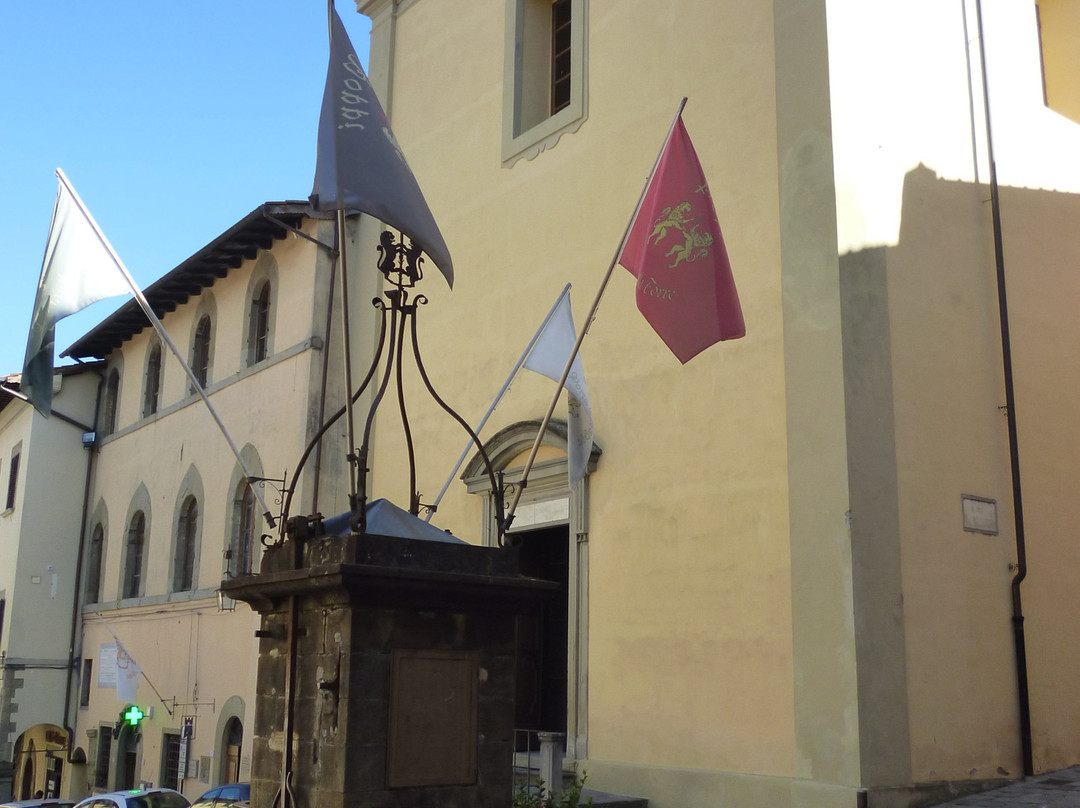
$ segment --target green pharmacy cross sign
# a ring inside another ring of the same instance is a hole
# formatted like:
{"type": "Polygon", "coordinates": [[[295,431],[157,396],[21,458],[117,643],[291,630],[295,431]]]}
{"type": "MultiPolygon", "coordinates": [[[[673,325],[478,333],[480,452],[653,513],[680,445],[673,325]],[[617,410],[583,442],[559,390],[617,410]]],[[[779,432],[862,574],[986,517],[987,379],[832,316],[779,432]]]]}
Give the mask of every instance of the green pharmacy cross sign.
{"type": "Polygon", "coordinates": [[[123,714],[123,718],[133,727],[137,726],[144,716],[143,712],[137,705],[133,705],[123,714]]]}

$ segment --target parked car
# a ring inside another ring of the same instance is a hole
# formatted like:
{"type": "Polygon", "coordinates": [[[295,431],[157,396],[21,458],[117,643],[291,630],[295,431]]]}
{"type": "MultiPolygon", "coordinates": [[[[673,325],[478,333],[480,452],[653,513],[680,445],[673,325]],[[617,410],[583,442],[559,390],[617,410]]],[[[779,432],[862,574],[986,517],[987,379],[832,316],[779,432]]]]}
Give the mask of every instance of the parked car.
{"type": "Polygon", "coordinates": [[[192,804],[192,808],[242,808],[247,805],[250,799],[250,783],[231,783],[218,786],[206,792],[192,804]]]}
{"type": "Polygon", "coordinates": [[[71,808],[75,805],[75,801],[55,798],[40,798],[8,802],[0,804],[0,808],[71,808]]]}
{"type": "Polygon", "coordinates": [[[188,808],[190,802],[180,793],[168,788],[153,788],[103,793],[90,796],[78,803],[74,808],[188,808]]]}

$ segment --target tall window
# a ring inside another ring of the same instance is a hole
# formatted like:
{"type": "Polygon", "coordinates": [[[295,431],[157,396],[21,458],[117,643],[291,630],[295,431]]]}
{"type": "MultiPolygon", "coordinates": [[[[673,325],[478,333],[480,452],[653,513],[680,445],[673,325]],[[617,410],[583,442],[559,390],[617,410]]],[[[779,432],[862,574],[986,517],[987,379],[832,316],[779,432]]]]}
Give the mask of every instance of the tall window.
{"type": "Polygon", "coordinates": [[[251,574],[253,570],[256,544],[256,523],[257,513],[255,505],[255,497],[250,485],[244,479],[237,488],[235,503],[237,510],[237,528],[233,548],[233,556],[234,562],[231,566],[233,574],[237,576],[251,574]]]}
{"type": "Polygon", "coordinates": [[[250,336],[248,350],[248,361],[249,365],[262,361],[267,357],[269,348],[271,286],[270,281],[266,280],[259,285],[255,296],[251,302],[249,315],[250,321],[249,330],[250,336]]]}
{"type": "Polygon", "coordinates": [[[147,366],[144,392],[143,411],[143,418],[158,412],[161,384],[162,354],[160,345],[155,343],[150,350],[147,366]]]}
{"type": "Polygon", "coordinates": [[[569,105],[571,96],[571,0],[553,0],[551,12],[551,58],[550,69],[551,79],[550,102],[550,114],[553,115],[569,105]]]}
{"type": "Polygon", "coordinates": [[[211,346],[211,319],[209,315],[204,315],[197,324],[193,345],[191,366],[199,385],[205,389],[209,378],[209,373],[211,346]]]}
{"type": "Polygon", "coordinates": [[[104,535],[103,526],[99,523],[94,526],[91,536],[87,558],[86,603],[96,603],[100,601],[100,596],[102,561],[104,542],[104,535]]]}
{"type": "Polygon", "coordinates": [[[522,157],[530,159],[555,144],[564,133],[576,131],[584,121],[587,113],[587,7],[586,0],[506,0],[508,7],[504,63],[503,164],[509,166],[522,157]]]}
{"type": "Polygon", "coordinates": [[[116,430],[119,388],[119,370],[114,368],[109,372],[106,383],[102,425],[102,433],[106,436],[111,434],[116,430]]]}
{"type": "Polygon", "coordinates": [[[177,532],[175,564],[174,568],[173,591],[187,591],[193,588],[193,580],[198,518],[198,511],[197,500],[192,496],[186,499],[181,509],[177,532]]]}
{"type": "Polygon", "coordinates": [[[129,527],[124,574],[123,589],[123,598],[132,598],[141,596],[141,580],[145,547],[145,517],[142,511],[138,511],[133,517],[129,527]]]}
{"type": "Polygon", "coordinates": [[[10,510],[15,507],[19,469],[21,447],[16,447],[13,451],[10,462],[7,493],[5,509],[10,510]]]}
{"type": "Polygon", "coordinates": [[[91,689],[93,680],[93,660],[90,658],[84,658],[82,664],[81,671],[79,705],[81,707],[89,707],[91,689]]]}

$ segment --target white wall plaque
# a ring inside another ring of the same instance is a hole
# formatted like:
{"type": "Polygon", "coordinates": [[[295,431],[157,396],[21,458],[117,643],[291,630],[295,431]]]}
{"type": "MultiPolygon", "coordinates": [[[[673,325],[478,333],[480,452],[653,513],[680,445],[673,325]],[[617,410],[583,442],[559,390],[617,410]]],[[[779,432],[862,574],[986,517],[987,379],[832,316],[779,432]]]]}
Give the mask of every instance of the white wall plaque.
{"type": "Polygon", "coordinates": [[[999,534],[998,525],[996,500],[968,495],[962,495],[963,530],[967,531],[995,535],[999,534]]]}

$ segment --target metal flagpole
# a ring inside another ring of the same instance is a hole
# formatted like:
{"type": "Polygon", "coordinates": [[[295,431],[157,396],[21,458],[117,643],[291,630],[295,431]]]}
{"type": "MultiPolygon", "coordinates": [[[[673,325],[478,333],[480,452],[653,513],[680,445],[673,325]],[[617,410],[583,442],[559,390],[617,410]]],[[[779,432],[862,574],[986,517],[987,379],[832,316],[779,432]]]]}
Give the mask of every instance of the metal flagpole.
{"type": "Polygon", "coordinates": [[[276,523],[268,507],[253,481],[253,476],[199,381],[146,299],[142,291],[100,229],[61,169],[57,168],[56,175],[63,184],[93,229],[99,240],[112,257],[131,289],[134,297],[158,334],[178,360],[192,384],[210,413],[238,462],[255,497],[262,508],[266,521],[272,529],[276,527],[276,523]]]}
{"type": "MultiPolygon", "coordinates": [[[[571,284],[567,283],[524,350],[492,402],[490,406],[474,431],[479,435],[523,364],[537,341],[547,326],[559,305],[571,288],[571,284]]],[[[455,475],[465,459],[473,443],[470,439],[466,444],[461,454],[426,516],[425,521],[430,522],[439,504],[452,482],[455,475]]]]}
{"type": "Polygon", "coordinates": [[[506,530],[509,531],[516,509],[542,442],[544,435],[581,345],[590,327],[608,283],[639,213],[671,134],[687,102],[687,98],[683,97],[673,118],[661,149],[651,170],[622,237],[604,277],[571,352],[568,357],[553,397],[539,429],[527,461],[523,469],[521,480],[516,486],[514,497],[506,514],[505,521],[506,530]]]}
{"type": "Polygon", "coordinates": [[[348,285],[347,276],[345,213],[344,209],[338,209],[336,219],[338,234],[337,240],[338,244],[342,302],[343,356],[346,393],[346,413],[348,448],[348,465],[350,489],[350,511],[355,511],[357,507],[357,479],[359,458],[353,457],[356,450],[352,395],[352,382],[348,285]]]}

